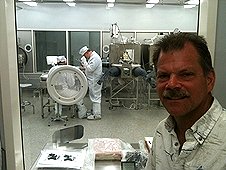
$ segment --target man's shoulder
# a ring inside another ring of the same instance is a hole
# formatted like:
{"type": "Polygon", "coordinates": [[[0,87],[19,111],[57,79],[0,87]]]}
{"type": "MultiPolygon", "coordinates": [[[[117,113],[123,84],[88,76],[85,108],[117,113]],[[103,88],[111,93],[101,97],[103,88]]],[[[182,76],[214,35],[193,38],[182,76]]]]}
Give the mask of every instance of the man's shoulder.
{"type": "Polygon", "coordinates": [[[156,130],[161,131],[165,130],[166,129],[166,125],[168,121],[168,117],[160,121],[156,128],[156,130]]]}

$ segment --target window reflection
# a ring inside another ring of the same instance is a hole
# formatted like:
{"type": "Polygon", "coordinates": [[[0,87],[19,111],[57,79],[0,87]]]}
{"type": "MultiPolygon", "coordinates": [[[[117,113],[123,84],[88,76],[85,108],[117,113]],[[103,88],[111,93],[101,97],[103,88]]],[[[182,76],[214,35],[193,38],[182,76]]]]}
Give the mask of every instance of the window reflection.
{"type": "Polygon", "coordinates": [[[62,55],[66,56],[66,32],[64,31],[35,31],[35,37],[36,55],[36,60],[37,70],[38,72],[42,72],[45,70],[49,70],[50,66],[47,66],[46,61],[46,56],[52,56],[50,55],[57,56],[62,56],[62,55]]]}
{"type": "Polygon", "coordinates": [[[98,52],[99,54],[100,50],[100,31],[71,31],[73,32],[69,32],[69,63],[70,65],[79,66],[80,64],[81,63],[79,61],[81,57],[78,52],[80,48],[86,45],[87,46],[91,49],[98,52]]]}

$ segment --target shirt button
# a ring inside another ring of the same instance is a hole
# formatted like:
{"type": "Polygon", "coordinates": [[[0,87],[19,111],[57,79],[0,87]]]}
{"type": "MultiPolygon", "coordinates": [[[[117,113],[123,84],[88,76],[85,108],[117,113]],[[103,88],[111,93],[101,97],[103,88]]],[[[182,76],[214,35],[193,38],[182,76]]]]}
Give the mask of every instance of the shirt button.
{"type": "Polygon", "coordinates": [[[177,142],[175,142],[175,146],[178,146],[180,144],[177,142]]]}
{"type": "Polygon", "coordinates": [[[198,140],[201,141],[202,141],[202,137],[199,137],[198,140]]]}

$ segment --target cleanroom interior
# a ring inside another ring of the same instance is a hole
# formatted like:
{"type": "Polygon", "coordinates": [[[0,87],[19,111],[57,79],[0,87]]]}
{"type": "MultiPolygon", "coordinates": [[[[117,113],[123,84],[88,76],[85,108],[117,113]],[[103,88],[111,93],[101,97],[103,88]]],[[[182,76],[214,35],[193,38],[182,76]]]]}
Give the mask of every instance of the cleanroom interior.
{"type": "MultiPolygon", "coordinates": [[[[137,67],[140,67],[147,72],[152,69],[152,63],[151,59],[152,51],[152,46],[155,40],[178,29],[183,32],[190,32],[197,33],[198,29],[198,20],[199,6],[197,5],[193,8],[186,9],[184,6],[185,1],[171,0],[162,0],[160,4],[156,4],[152,9],[145,8],[146,1],[142,2],[120,0],[113,8],[107,9],[105,1],[79,1],[73,8],[60,1],[43,1],[32,7],[18,1],[16,4],[17,38],[17,44],[23,52],[19,53],[18,58],[19,80],[21,84],[31,84],[28,86],[21,86],[20,96],[22,101],[30,101],[29,105],[21,107],[21,112],[25,163],[26,169],[30,169],[37,158],[41,150],[47,142],[51,142],[53,133],[57,130],[65,127],[63,121],[52,122],[49,126],[49,119],[54,113],[53,107],[45,107],[44,105],[49,99],[48,92],[42,84],[41,76],[52,67],[46,63],[46,56],[65,56],[69,65],[79,66],[81,57],[78,53],[80,48],[85,45],[89,46],[93,50],[101,55],[103,63],[103,71],[108,71],[111,65],[120,67],[121,76],[108,76],[103,80],[102,97],[102,120],[90,121],[83,119],[76,118],[76,110],[72,106],[63,107],[63,114],[68,116],[67,127],[80,124],[84,126],[85,129],[83,138],[76,140],[76,142],[86,143],[89,138],[118,138],[129,143],[137,143],[145,137],[153,135],[155,128],[159,122],[167,116],[167,113],[159,100],[154,87],[141,76],[135,76],[132,70],[137,67]],[[125,50],[129,53],[130,59],[124,61],[125,65],[119,62],[125,50]],[[116,32],[112,29],[117,28],[116,32]],[[116,38],[113,34],[117,34],[116,38]]],[[[84,99],[86,105],[90,108],[91,103],[87,94],[84,99]]]]}

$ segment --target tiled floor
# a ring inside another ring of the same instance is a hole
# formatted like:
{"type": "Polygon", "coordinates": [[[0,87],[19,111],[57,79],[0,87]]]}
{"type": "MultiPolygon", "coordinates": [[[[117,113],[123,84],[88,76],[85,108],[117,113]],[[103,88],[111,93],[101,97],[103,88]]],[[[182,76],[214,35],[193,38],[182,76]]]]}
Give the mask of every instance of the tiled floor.
{"type": "MultiPolygon", "coordinates": [[[[139,109],[134,109],[129,102],[125,103],[126,107],[114,107],[110,111],[108,102],[106,102],[107,98],[107,94],[103,94],[102,101],[102,119],[93,121],[87,120],[85,119],[71,118],[72,112],[73,111],[66,108],[63,109],[63,114],[68,115],[69,119],[67,123],[67,127],[72,126],[78,124],[83,125],[85,130],[82,138],[73,142],[82,142],[80,143],[88,142],[89,138],[105,137],[114,138],[118,138],[126,142],[131,143],[136,143],[140,140],[143,140],[145,136],[152,136],[154,132],[155,128],[160,121],[168,115],[164,108],[160,106],[155,102],[148,106],[147,98],[144,97],[143,99],[139,101],[139,109]]],[[[45,115],[43,119],[41,115],[40,97],[34,97],[32,91],[28,91],[23,93],[23,98],[32,102],[35,106],[35,114],[32,113],[32,107],[27,106],[24,111],[21,112],[22,116],[23,138],[24,142],[25,162],[26,170],[29,170],[43,147],[46,143],[51,142],[52,138],[52,134],[58,129],[65,127],[63,122],[52,122],[50,127],[48,124],[50,116],[47,109],[45,109],[45,115]]],[[[91,106],[90,100],[87,96],[84,101],[88,108],[91,106]]],[[[54,113],[53,109],[50,114],[54,113]]]]}

